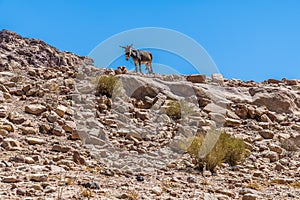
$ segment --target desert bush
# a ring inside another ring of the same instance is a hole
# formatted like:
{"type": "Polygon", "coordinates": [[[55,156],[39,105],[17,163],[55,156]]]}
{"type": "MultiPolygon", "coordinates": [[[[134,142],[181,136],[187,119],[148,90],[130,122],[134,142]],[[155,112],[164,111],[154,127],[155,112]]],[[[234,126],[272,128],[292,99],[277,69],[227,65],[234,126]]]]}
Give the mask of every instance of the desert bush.
{"type": "Polygon", "coordinates": [[[235,165],[244,158],[248,156],[247,153],[244,142],[242,139],[235,138],[231,136],[225,132],[221,132],[219,137],[213,148],[211,150],[204,158],[200,158],[199,155],[200,151],[205,139],[203,135],[195,136],[191,144],[187,149],[187,153],[191,155],[194,159],[195,163],[199,168],[200,170],[204,169],[214,172],[216,167],[222,163],[227,163],[232,166],[235,165]]]}
{"type": "Polygon", "coordinates": [[[181,118],[181,106],[179,102],[174,100],[172,100],[167,103],[166,114],[171,118],[174,120],[177,120],[181,118]]]}
{"type": "Polygon", "coordinates": [[[97,84],[96,89],[96,94],[97,96],[102,95],[106,95],[108,97],[112,97],[113,92],[115,85],[116,87],[117,81],[117,77],[110,75],[104,75],[97,78],[96,83],[97,84]]]}

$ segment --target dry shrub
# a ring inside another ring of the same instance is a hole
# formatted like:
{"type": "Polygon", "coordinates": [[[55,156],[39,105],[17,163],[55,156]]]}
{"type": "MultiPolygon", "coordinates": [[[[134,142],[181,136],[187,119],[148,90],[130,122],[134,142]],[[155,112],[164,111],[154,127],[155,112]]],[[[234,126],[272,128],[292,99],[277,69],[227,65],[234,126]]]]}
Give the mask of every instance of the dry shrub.
{"type": "Polygon", "coordinates": [[[215,167],[220,165],[222,163],[227,163],[231,165],[231,166],[235,165],[244,158],[248,157],[244,142],[242,139],[235,138],[231,136],[225,132],[222,132],[214,146],[208,154],[203,158],[199,158],[199,153],[203,144],[204,140],[204,135],[195,136],[191,144],[187,149],[187,153],[189,153],[195,160],[195,162],[198,166],[201,171],[204,168],[213,172],[215,171],[215,167]]]}
{"type": "Polygon", "coordinates": [[[111,98],[114,90],[115,85],[116,86],[118,78],[114,76],[110,75],[104,75],[97,78],[96,83],[97,84],[96,89],[96,94],[97,96],[101,95],[105,95],[110,98],[110,96],[111,98]]]}
{"type": "Polygon", "coordinates": [[[181,117],[181,106],[179,102],[174,100],[172,100],[167,103],[166,113],[171,119],[176,120],[180,119],[181,117]]]}

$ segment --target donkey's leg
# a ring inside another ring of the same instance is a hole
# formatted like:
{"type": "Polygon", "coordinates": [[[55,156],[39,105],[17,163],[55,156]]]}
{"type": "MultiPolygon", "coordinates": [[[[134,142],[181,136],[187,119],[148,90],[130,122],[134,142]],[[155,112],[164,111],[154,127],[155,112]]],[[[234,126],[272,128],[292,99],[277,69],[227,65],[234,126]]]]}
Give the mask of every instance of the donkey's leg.
{"type": "Polygon", "coordinates": [[[145,65],[149,75],[150,73],[151,75],[151,71],[149,63],[146,63],[145,65]]]}
{"type": "Polygon", "coordinates": [[[135,62],[135,72],[138,73],[138,63],[135,62]]]}
{"type": "Polygon", "coordinates": [[[149,66],[149,73],[152,74],[153,74],[152,63],[150,61],[149,66]]]}
{"type": "Polygon", "coordinates": [[[142,72],[141,63],[139,63],[139,70],[141,74],[142,72]]]}

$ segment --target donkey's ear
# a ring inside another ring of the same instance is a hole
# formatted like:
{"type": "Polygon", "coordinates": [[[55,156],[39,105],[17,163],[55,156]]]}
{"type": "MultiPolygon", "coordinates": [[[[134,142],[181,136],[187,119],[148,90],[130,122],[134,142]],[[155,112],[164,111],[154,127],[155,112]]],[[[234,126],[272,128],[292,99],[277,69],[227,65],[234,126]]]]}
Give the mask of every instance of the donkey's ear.
{"type": "Polygon", "coordinates": [[[125,49],[126,47],[120,45],[120,47],[125,49]]]}

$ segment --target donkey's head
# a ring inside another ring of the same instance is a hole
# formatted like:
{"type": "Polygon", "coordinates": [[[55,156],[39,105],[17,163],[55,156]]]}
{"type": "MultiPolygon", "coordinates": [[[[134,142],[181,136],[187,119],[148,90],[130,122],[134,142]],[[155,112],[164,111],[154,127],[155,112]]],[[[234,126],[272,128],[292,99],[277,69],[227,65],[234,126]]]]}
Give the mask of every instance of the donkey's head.
{"type": "Polygon", "coordinates": [[[132,54],[133,49],[134,49],[132,44],[130,45],[125,46],[127,47],[123,46],[121,46],[119,47],[124,48],[127,62],[132,54]]]}

